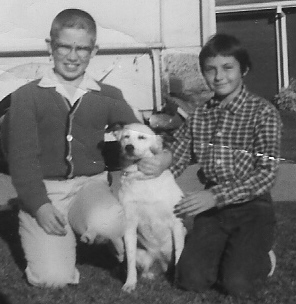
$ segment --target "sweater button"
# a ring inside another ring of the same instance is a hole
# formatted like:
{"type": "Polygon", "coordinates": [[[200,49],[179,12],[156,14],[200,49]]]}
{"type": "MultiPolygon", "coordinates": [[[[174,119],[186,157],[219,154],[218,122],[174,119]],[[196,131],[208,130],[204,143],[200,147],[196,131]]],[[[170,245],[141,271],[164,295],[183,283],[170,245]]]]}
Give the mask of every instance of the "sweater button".
{"type": "Polygon", "coordinates": [[[70,155],[69,155],[66,157],[67,161],[71,161],[72,160],[72,156],[70,155]]]}
{"type": "Polygon", "coordinates": [[[73,139],[73,137],[70,133],[69,136],[68,134],[66,138],[68,142],[72,141],[73,139]]]}

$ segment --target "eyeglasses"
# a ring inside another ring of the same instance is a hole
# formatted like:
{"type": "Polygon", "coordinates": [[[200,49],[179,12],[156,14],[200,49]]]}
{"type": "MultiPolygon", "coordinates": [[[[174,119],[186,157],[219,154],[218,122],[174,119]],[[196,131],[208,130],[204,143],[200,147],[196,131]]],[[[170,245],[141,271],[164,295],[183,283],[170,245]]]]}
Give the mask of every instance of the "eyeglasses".
{"type": "Polygon", "coordinates": [[[53,43],[53,47],[54,49],[59,55],[64,56],[68,55],[74,50],[77,55],[81,58],[84,58],[89,56],[93,50],[93,47],[87,46],[74,46],[58,43],[53,43]]]}

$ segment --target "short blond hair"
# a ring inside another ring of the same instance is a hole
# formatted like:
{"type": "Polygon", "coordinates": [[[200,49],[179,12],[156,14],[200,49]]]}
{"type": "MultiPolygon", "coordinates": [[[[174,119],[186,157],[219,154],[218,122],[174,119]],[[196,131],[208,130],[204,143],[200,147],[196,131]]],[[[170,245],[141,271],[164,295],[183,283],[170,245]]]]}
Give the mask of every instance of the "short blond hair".
{"type": "Polygon", "coordinates": [[[96,36],[97,32],[95,20],[93,18],[90,14],[82,10],[78,9],[65,9],[58,14],[53,20],[50,32],[50,36],[52,41],[53,41],[58,37],[59,33],[62,29],[67,28],[84,29],[93,36],[93,45],[96,41],[96,36]]]}

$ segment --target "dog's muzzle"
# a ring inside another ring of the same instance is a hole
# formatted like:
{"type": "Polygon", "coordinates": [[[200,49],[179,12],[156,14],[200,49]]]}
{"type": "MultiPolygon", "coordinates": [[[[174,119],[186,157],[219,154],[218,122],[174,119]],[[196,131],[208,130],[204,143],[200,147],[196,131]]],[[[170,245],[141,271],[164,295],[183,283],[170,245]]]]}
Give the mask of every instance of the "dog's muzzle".
{"type": "Polygon", "coordinates": [[[125,146],[125,152],[130,155],[133,155],[135,149],[133,145],[131,144],[129,144],[125,146]]]}

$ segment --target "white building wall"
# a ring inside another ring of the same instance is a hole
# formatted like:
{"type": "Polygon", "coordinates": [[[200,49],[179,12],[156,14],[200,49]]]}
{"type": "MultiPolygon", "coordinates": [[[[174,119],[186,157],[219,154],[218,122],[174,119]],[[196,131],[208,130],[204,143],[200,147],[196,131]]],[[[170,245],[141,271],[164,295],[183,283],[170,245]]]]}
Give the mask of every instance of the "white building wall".
{"type": "Polygon", "coordinates": [[[101,51],[91,64],[89,70],[98,80],[108,74],[104,81],[117,86],[122,90],[125,97],[132,105],[141,109],[151,109],[156,102],[158,106],[161,102],[160,98],[162,88],[167,86],[160,86],[161,81],[166,81],[170,76],[164,74],[170,74],[170,67],[164,67],[166,55],[174,53],[198,53],[201,45],[202,32],[214,32],[211,23],[215,18],[215,10],[210,8],[209,3],[214,3],[215,0],[75,0],[0,0],[1,7],[0,14],[0,74],[0,99],[20,85],[42,75],[43,71],[50,66],[49,58],[45,55],[46,47],[44,40],[49,34],[50,26],[53,19],[58,12],[66,8],[79,8],[88,11],[96,20],[98,27],[98,41],[101,51]],[[159,49],[154,54],[154,63],[157,69],[155,75],[153,73],[150,49],[159,49]],[[201,19],[201,11],[205,12],[205,4],[207,5],[206,14],[212,17],[211,22],[209,18],[201,19]],[[155,87],[158,92],[153,91],[153,81],[157,81],[155,87]]]}

